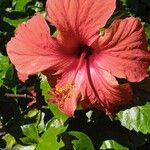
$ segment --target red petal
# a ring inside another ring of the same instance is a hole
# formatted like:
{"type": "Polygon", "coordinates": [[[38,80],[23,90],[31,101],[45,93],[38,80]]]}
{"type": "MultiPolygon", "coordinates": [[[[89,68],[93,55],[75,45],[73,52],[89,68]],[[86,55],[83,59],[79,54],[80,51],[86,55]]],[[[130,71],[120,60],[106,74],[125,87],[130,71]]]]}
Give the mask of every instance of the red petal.
{"type": "Polygon", "coordinates": [[[113,75],[119,78],[124,78],[132,82],[137,82],[143,80],[147,75],[147,70],[148,66],[150,63],[150,53],[147,49],[147,45],[144,31],[142,26],[138,19],[134,18],[135,17],[131,17],[123,20],[117,20],[106,30],[105,35],[100,37],[99,40],[99,47],[97,47],[97,53],[99,54],[95,54],[95,61],[99,67],[104,69],[111,73],[113,75]]]}
{"type": "Polygon", "coordinates": [[[66,69],[64,73],[62,74],[61,78],[58,82],[54,90],[54,92],[52,92],[52,101],[58,105],[61,111],[62,111],[69,116],[74,116],[74,112],[77,106],[79,98],[81,97],[81,90],[83,86],[84,78],[85,74],[86,76],[85,68],[82,66],[84,62],[84,53],[79,60],[74,61],[74,63],[70,68],[66,69]]]}
{"type": "Polygon", "coordinates": [[[25,24],[20,25],[17,29],[17,31],[15,37],[11,39],[7,46],[7,50],[9,57],[11,61],[15,66],[19,73],[28,75],[36,73],[44,70],[48,68],[54,69],[61,69],[65,68],[72,63],[72,59],[67,57],[62,54],[61,50],[61,46],[55,40],[50,37],[50,33],[49,28],[41,14],[38,13],[25,24]]]}
{"type": "Polygon", "coordinates": [[[77,104],[80,104],[86,108],[95,106],[104,111],[108,112],[113,113],[114,109],[119,106],[128,104],[129,102],[132,98],[132,92],[131,88],[129,84],[125,84],[119,85],[115,78],[108,72],[102,69],[96,68],[98,67],[91,62],[93,62],[92,58],[90,61],[91,65],[87,63],[83,57],[80,62],[81,63],[77,62],[72,67],[63,74],[61,79],[56,86],[56,89],[54,90],[53,101],[59,106],[60,110],[61,110],[69,116],[73,116],[75,110],[77,106],[77,104]]]}
{"type": "Polygon", "coordinates": [[[24,82],[28,79],[28,75],[19,73],[20,72],[17,72],[18,78],[23,82],[24,82]]]}
{"type": "Polygon", "coordinates": [[[48,14],[49,20],[56,25],[56,26],[63,36],[68,39],[68,37],[71,38],[71,34],[74,41],[76,37],[78,38],[75,40],[79,40],[81,42],[85,42],[89,44],[90,45],[98,36],[97,31],[98,33],[99,28],[102,28],[106,23],[109,18],[112,14],[116,6],[115,3],[117,2],[114,0],[48,0],[46,6],[48,14]]]}
{"type": "Polygon", "coordinates": [[[74,116],[74,112],[77,106],[77,104],[79,97],[80,90],[78,88],[77,84],[75,84],[74,79],[75,75],[75,71],[73,69],[72,71],[68,71],[65,75],[64,74],[61,80],[60,80],[56,86],[55,91],[54,89],[54,94],[52,96],[53,100],[52,102],[56,103],[60,109],[62,111],[66,114],[71,117],[74,116]]]}
{"type": "MultiPolygon", "coordinates": [[[[96,99],[95,104],[91,101],[91,103],[102,110],[106,110],[104,111],[107,112],[113,113],[114,109],[118,107],[119,106],[128,104],[129,102],[132,98],[132,90],[129,84],[125,84],[119,85],[114,76],[113,76],[108,72],[102,69],[97,68],[97,66],[93,64],[91,65],[90,66],[90,71],[89,69],[90,75],[90,77],[88,77],[91,88],[91,89],[95,95],[96,99]]],[[[93,99],[88,93],[90,92],[87,92],[88,96],[90,100],[94,100],[93,99]]],[[[90,87],[88,87],[89,89],[90,91],[90,87]]]]}

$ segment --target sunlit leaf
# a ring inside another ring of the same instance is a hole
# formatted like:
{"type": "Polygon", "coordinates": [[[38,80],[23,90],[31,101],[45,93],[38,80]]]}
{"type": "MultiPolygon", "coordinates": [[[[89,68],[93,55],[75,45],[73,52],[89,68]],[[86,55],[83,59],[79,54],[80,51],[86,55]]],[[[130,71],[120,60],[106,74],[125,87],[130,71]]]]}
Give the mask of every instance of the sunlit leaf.
{"type": "Polygon", "coordinates": [[[12,19],[5,17],[4,16],[3,21],[4,21],[15,27],[23,22],[25,22],[28,18],[27,17],[25,18],[12,19]]]}
{"type": "Polygon", "coordinates": [[[38,1],[35,2],[35,5],[30,6],[30,8],[34,10],[36,12],[44,11],[43,3],[38,1]]]}
{"type": "Polygon", "coordinates": [[[23,143],[27,144],[38,143],[40,138],[39,138],[37,129],[34,124],[27,124],[29,125],[25,125],[21,126],[22,131],[23,133],[26,137],[20,139],[23,143]]]}
{"type": "Polygon", "coordinates": [[[72,142],[74,149],[75,150],[94,150],[94,147],[92,142],[89,137],[85,134],[81,132],[75,131],[71,131],[68,133],[76,138],[76,139],[72,141],[72,142]]]}
{"type": "Polygon", "coordinates": [[[39,110],[35,108],[35,109],[30,110],[27,115],[28,115],[29,118],[31,118],[38,115],[39,114],[39,110]]]}
{"type": "Polygon", "coordinates": [[[58,31],[55,31],[52,36],[52,37],[56,38],[58,34],[58,31]]]}
{"type": "Polygon", "coordinates": [[[45,128],[44,117],[45,117],[45,113],[43,112],[42,112],[38,115],[40,115],[39,121],[37,126],[38,130],[39,133],[43,132],[45,128]]]}
{"type": "Polygon", "coordinates": [[[16,2],[15,9],[17,11],[25,11],[25,6],[28,5],[26,4],[32,0],[13,0],[16,2]]]}
{"type": "Polygon", "coordinates": [[[54,116],[54,117],[59,119],[63,121],[61,122],[65,122],[68,118],[68,116],[67,116],[62,112],[59,110],[57,106],[53,104],[50,104],[48,105],[54,116]]]}
{"type": "Polygon", "coordinates": [[[58,135],[62,133],[66,130],[66,127],[62,126],[57,127],[59,128],[52,127],[50,126],[44,133],[41,138],[36,150],[52,150],[50,149],[55,150],[60,150],[58,149],[64,146],[63,140],[62,142],[62,139],[60,139],[59,140],[58,135]]]}
{"type": "Polygon", "coordinates": [[[113,150],[111,149],[118,150],[127,150],[129,149],[125,147],[113,140],[107,140],[103,142],[100,148],[101,150],[105,150],[108,149],[106,150],[110,149],[113,150]]]}
{"type": "Polygon", "coordinates": [[[25,146],[17,144],[15,147],[14,146],[12,150],[35,150],[36,146],[37,145],[33,145],[25,146]]]}
{"type": "Polygon", "coordinates": [[[15,138],[11,135],[9,134],[5,134],[7,135],[3,136],[3,140],[5,140],[6,144],[6,148],[8,149],[12,149],[13,146],[16,142],[15,138]]]}
{"type": "Polygon", "coordinates": [[[117,112],[117,117],[116,119],[120,121],[122,126],[123,126],[129,129],[130,130],[134,130],[138,132],[141,132],[145,134],[150,133],[150,116],[149,118],[150,110],[150,102],[147,102],[145,105],[141,106],[132,107],[132,108],[122,111],[121,110],[118,114],[117,112]]]}

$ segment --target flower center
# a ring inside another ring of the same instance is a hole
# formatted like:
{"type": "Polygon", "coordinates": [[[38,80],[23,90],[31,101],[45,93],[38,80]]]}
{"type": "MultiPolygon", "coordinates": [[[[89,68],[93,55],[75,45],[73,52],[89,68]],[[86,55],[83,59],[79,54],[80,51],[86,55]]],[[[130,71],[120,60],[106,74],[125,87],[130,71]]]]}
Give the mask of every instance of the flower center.
{"type": "Polygon", "coordinates": [[[66,85],[61,87],[58,87],[54,89],[50,92],[50,96],[52,97],[51,100],[52,103],[56,103],[59,107],[61,109],[63,109],[63,105],[65,101],[70,99],[71,98],[73,89],[75,86],[73,82],[70,82],[66,83],[66,85]]]}
{"type": "Polygon", "coordinates": [[[90,57],[88,56],[92,55],[92,48],[86,45],[82,44],[80,44],[77,49],[77,57],[79,57],[80,59],[80,57],[83,52],[86,53],[86,57],[84,58],[90,57]]]}

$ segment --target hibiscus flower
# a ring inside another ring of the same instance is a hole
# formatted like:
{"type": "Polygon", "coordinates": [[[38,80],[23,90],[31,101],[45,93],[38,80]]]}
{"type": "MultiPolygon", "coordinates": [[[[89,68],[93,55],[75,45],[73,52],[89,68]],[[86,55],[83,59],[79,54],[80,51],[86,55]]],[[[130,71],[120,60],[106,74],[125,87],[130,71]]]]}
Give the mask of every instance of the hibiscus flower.
{"type": "Polygon", "coordinates": [[[53,82],[54,87],[51,93],[52,99],[51,101],[57,104],[61,110],[69,116],[73,116],[77,105],[81,105],[83,108],[96,107],[101,110],[112,114],[118,106],[127,104],[131,101],[133,96],[131,87],[129,83],[132,82],[141,82],[147,75],[147,70],[150,60],[150,54],[148,51],[144,30],[140,22],[137,18],[131,17],[124,19],[117,19],[106,29],[104,34],[100,34],[99,29],[103,28],[115,9],[116,5],[116,0],[48,0],[46,6],[49,21],[56,26],[58,33],[57,37],[51,36],[50,30],[48,24],[40,13],[38,13],[25,23],[17,27],[16,34],[7,45],[7,50],[10,60],[15,66],[20,75],[31,75],[39,72],[43,72],[48,76],[50,83],[53,82]],[[125,79],[129,82],[122,84],[118,83],[117,78],[125,79]]]}

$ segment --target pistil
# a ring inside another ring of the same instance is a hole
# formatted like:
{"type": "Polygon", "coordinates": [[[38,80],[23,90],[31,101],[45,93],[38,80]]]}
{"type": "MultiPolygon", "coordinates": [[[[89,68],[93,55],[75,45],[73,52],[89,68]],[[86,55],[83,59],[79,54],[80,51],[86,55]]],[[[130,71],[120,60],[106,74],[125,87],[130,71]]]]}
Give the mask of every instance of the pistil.
{"type": "Polygon", "coordinates": [[[81,56],[84,51],[86,53],[86,57],[84,58],[90,57],[88,56],[92,55],[92,48],[86,45],[82,44],[81,43],[77,49],[77,57],[81,57],[81,56]]]}

